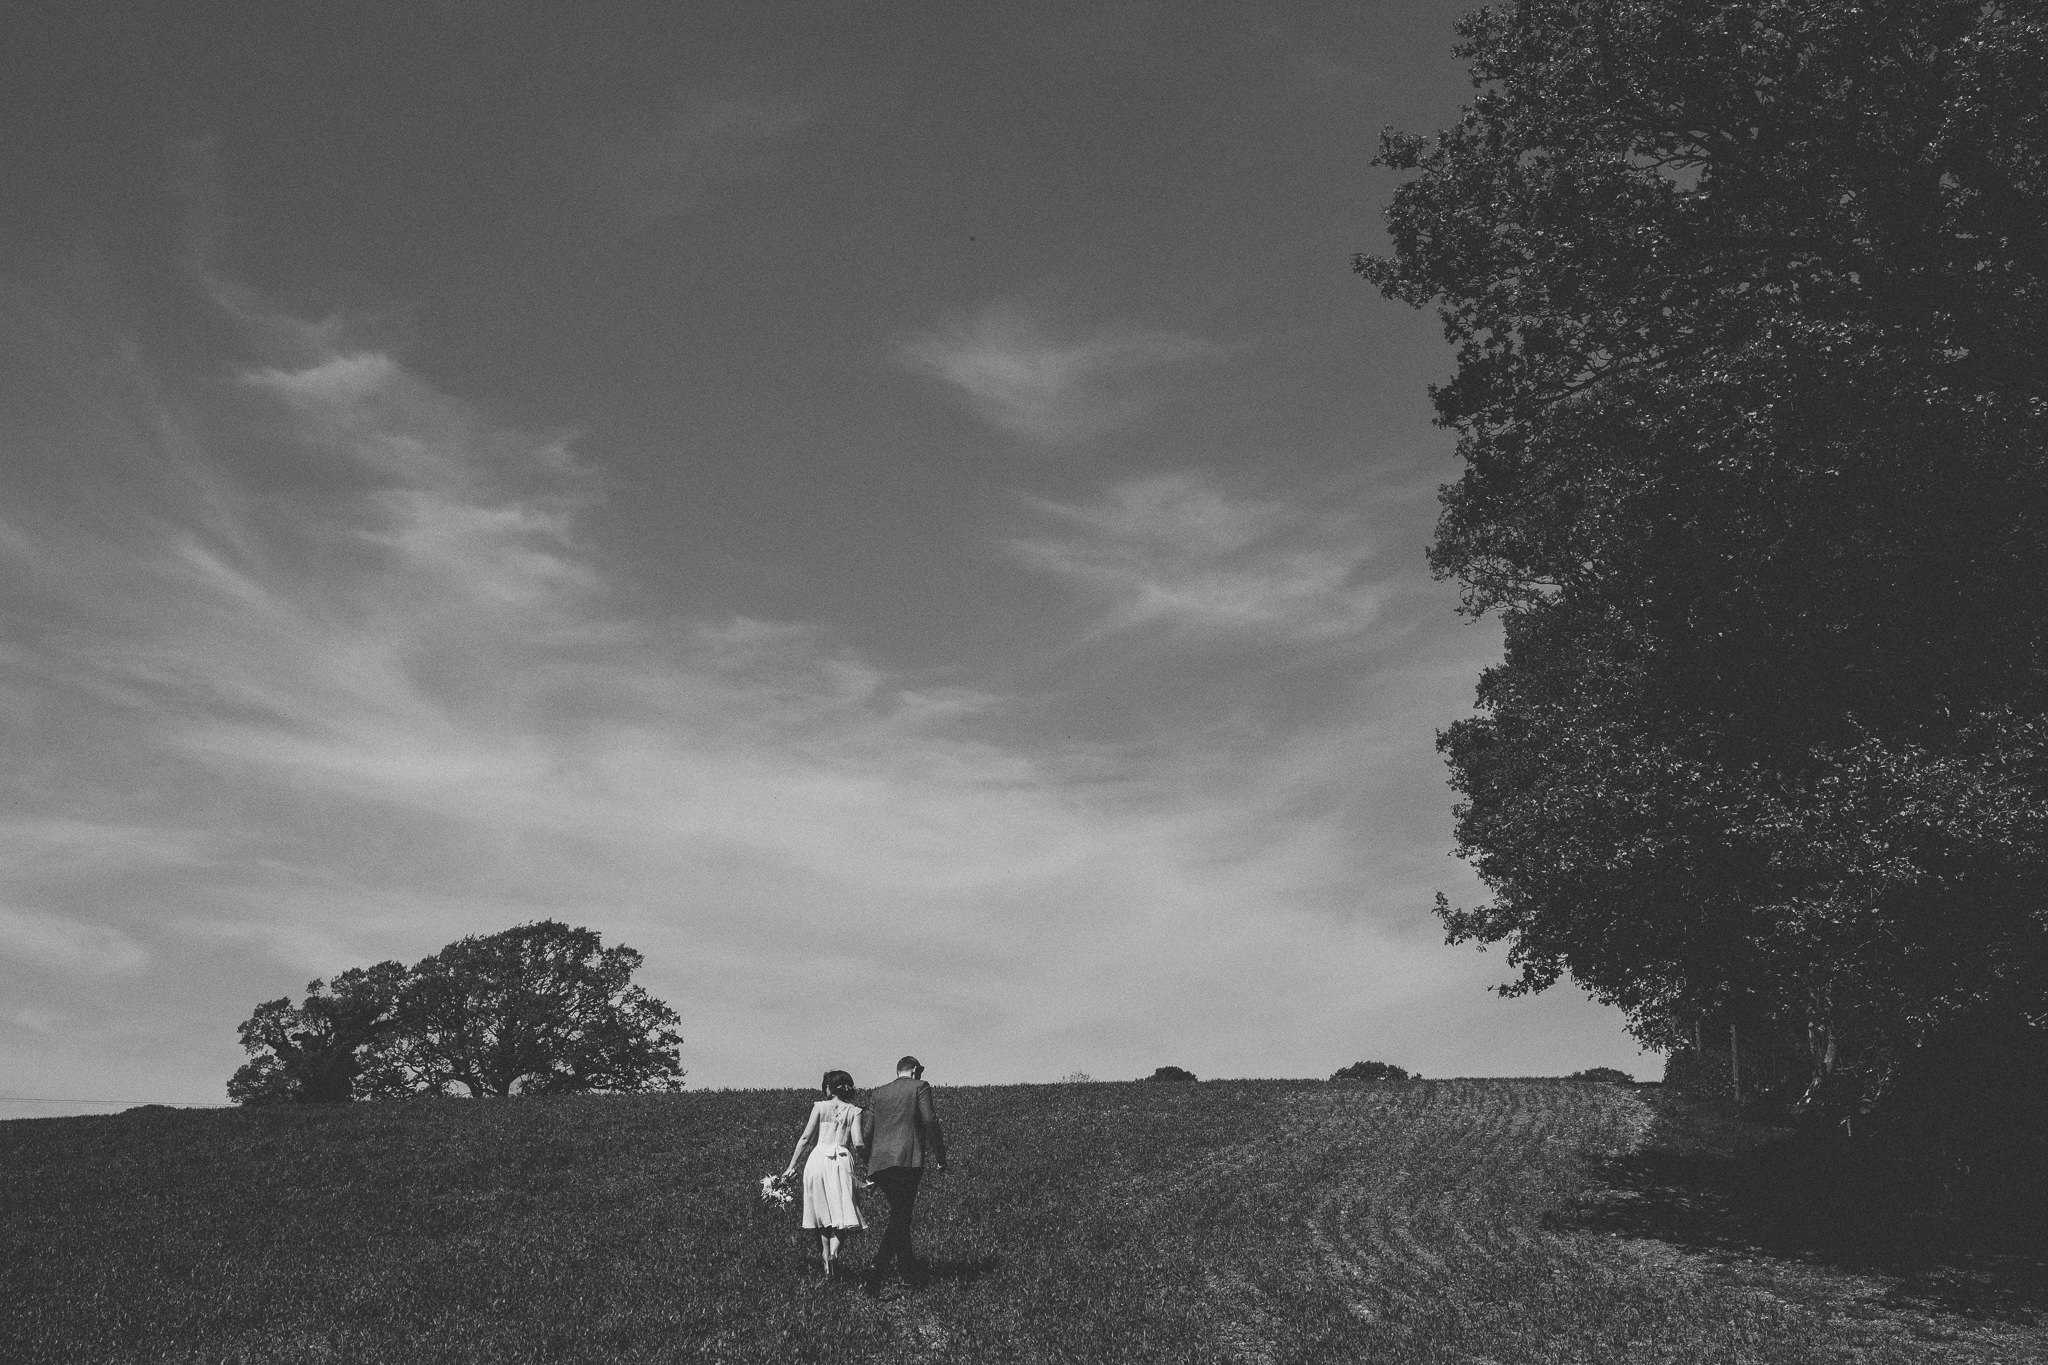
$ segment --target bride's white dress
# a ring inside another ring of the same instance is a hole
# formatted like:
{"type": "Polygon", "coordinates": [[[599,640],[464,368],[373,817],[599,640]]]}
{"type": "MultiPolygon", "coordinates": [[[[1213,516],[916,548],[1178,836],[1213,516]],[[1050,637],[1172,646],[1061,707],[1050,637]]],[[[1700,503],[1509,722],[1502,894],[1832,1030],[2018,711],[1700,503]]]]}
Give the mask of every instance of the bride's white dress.
{"type": "Polygon", "coordinates": [[[865,1112],[858,1107],[835,1099],[821,1100],[813,1107],[818,1126],[816,1144],[806,1161],[803,1172],[803,1203],[802,1226],[806,1228],[866,1229],[867,1224],[856,1202],[851,1149],[859,1141],[865,1112]]]}

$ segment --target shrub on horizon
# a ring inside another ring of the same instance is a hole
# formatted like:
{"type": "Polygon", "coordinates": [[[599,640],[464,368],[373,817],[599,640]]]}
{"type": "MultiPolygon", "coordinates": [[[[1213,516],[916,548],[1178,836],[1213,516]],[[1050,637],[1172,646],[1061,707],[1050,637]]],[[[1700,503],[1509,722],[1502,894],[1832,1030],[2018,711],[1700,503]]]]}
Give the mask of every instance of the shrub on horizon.
{"type": "Polygon", "coordinates": [[[1576,1081],[1604,1082],[1622,1085],[1635,1085],[1634,1076],[1615,1068],[1607,1067],[1595,1067],[1573,1073],[1569,1079],[1576,1081]]]}
{"type": "Polygon", "coordinates": [[[1358,1061],[1340,1069],[1331,1076],[1332,1081],[1362,1081],[1373,1082],[1384,1081],[1403,1082],[1422,1079],[1419,1075],[1413,1075],[1400,1066],[1378,1061],[1358,1061]]]}
{"type": "Polygon", "coordinates": [[[1147,1080],[1157,1082],[1191,1083],[1197,1081],[1197,1077],[1191,1072],[1181,1067],[1168,1065],[1158,1068],[1147,1080]]]}

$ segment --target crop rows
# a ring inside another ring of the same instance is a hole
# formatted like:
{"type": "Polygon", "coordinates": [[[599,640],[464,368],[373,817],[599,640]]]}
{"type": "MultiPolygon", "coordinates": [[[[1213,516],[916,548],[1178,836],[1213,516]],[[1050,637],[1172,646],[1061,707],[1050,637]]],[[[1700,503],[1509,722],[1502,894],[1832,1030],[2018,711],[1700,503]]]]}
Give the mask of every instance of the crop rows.
{"type": "Polygon", "coordinates": [[[1515,1079],[1387,1085],[1282,1081],[986,1087],[941,1092],[956,1168],[931,1182],[920,1206],[920,1244],[937,1273],[929,1289],[872,1300],[818,1277],[792,1213],[762,1206],[754,1182],[784,1161],[810,1097],[794,1091],[473,1103],[366,1105],[328,1112],[154,1114],[0,1124],[0,1352],[23,1362],[540,1361],[1044,1361],[1707,1362],[2016,1365],[2048,1358],[2048,1339],[2024,1326],[1916,1318],[1887,1307],[1882,1286],[1821,1267],[1732,1267],[1660,1242],[1577,1230],[1553,1215],[1592,1194],[1597,1161],[1641,1141],[1652,1111],[1634,1092],[1603,1085],[1515,1079]]]}
{"type": "Polygon", "coordinates": [[[1186,1230],[1178,1239],[1191,1257],[1204,1261],[1211,1319],[1219,1338],[1242,1360],[1270,1360],[1306,1301],[1370,1324],[1455,1293],[1458,1285],[1491,1278],[1501,1265],[1525,1262],[1550,1235],[1539,1227],[1540,1214],[1571,1187],[1579,1161],[1616,1151],[1637,1140],[1647,1121],[1643,1107],[1612,1087],[1473,1082],[1399,1086],[1338,1085],[1277,1096],[1270,1128],[1190,1160],[1172,1182],[1130,1192],[1125,1206],[1137,1217],[1186,1230]]]}
{"type": "Polygon", "coordinates": [[[1123,1208],[1162,1231],[1168,1246],[1202,1267],[1203,1313],[1219,1358],[1256,1362],[1309,1359],[1681,1361],[2030,1362],[2048,1358],[2048,1340],[2039,1332],[1996,1324],[1931,1322],[1890,1308],[1879,1284],[1811,1267],[1730,1267],[1659,1243],[1574,1231],[1553,1216],[1583,1194],[1601,1161],[1642,1144],[1654,1115],[1641,1097],[1622,1088],[1531,1080],[1315,1087],[1272,1096],[1268,1126],[1188,1159],[1174,1179],[1126,1182],[1123,1208]]]}

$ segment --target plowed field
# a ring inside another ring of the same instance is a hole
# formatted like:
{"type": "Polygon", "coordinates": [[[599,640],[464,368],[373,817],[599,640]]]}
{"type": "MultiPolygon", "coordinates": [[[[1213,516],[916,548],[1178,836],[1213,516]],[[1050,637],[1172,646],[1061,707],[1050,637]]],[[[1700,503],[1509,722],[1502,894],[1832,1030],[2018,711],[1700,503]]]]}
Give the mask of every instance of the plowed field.
{"type": "Polygon", "coordinates": [[[429,1101],[317,1111],[189,1111],[0,1123],[0,1357],[12,1361],[632,1361],[709,1360],[1597,1362],[2038,1362],[2048,1359],[2048,1333],[2020,1316],[1970,1318],[1901,1299],[1888,1282],[1822,1266],[1711,1256],[1649,1237],[1596,1232],[1568,1211],[1602,1198],[1601,1162],[1642,1144],[1654,1118],[1648,1101],[1626,1088],[1543,1080],[1466,1080],[1383,1086],[1275,1081],[942,1088],[955,1169],[928,1182],[918,1232],[934,1280],[872,1301],[847,1284],[820,1282],[789,1214],[759,1204],[754,1181],[785,1162],[809,1097],[785,1090],[495,1103],[429,1101]]]}

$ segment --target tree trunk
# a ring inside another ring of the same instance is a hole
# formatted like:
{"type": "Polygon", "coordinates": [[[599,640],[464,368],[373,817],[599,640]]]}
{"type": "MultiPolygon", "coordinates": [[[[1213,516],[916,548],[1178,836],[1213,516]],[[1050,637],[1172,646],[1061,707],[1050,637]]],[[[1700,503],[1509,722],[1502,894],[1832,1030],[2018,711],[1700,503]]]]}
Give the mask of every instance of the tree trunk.
{"type": "Polygon", "coordinates": [[[1830,1119],[1832,1082],[1838,1055],[1838,1042],[1833,1024],[1824,1013],[1817,1012],[1809,1018],[1807,1026],[1808,1083],[1796,1106],[1798,1113],[1830,1119]]]}

